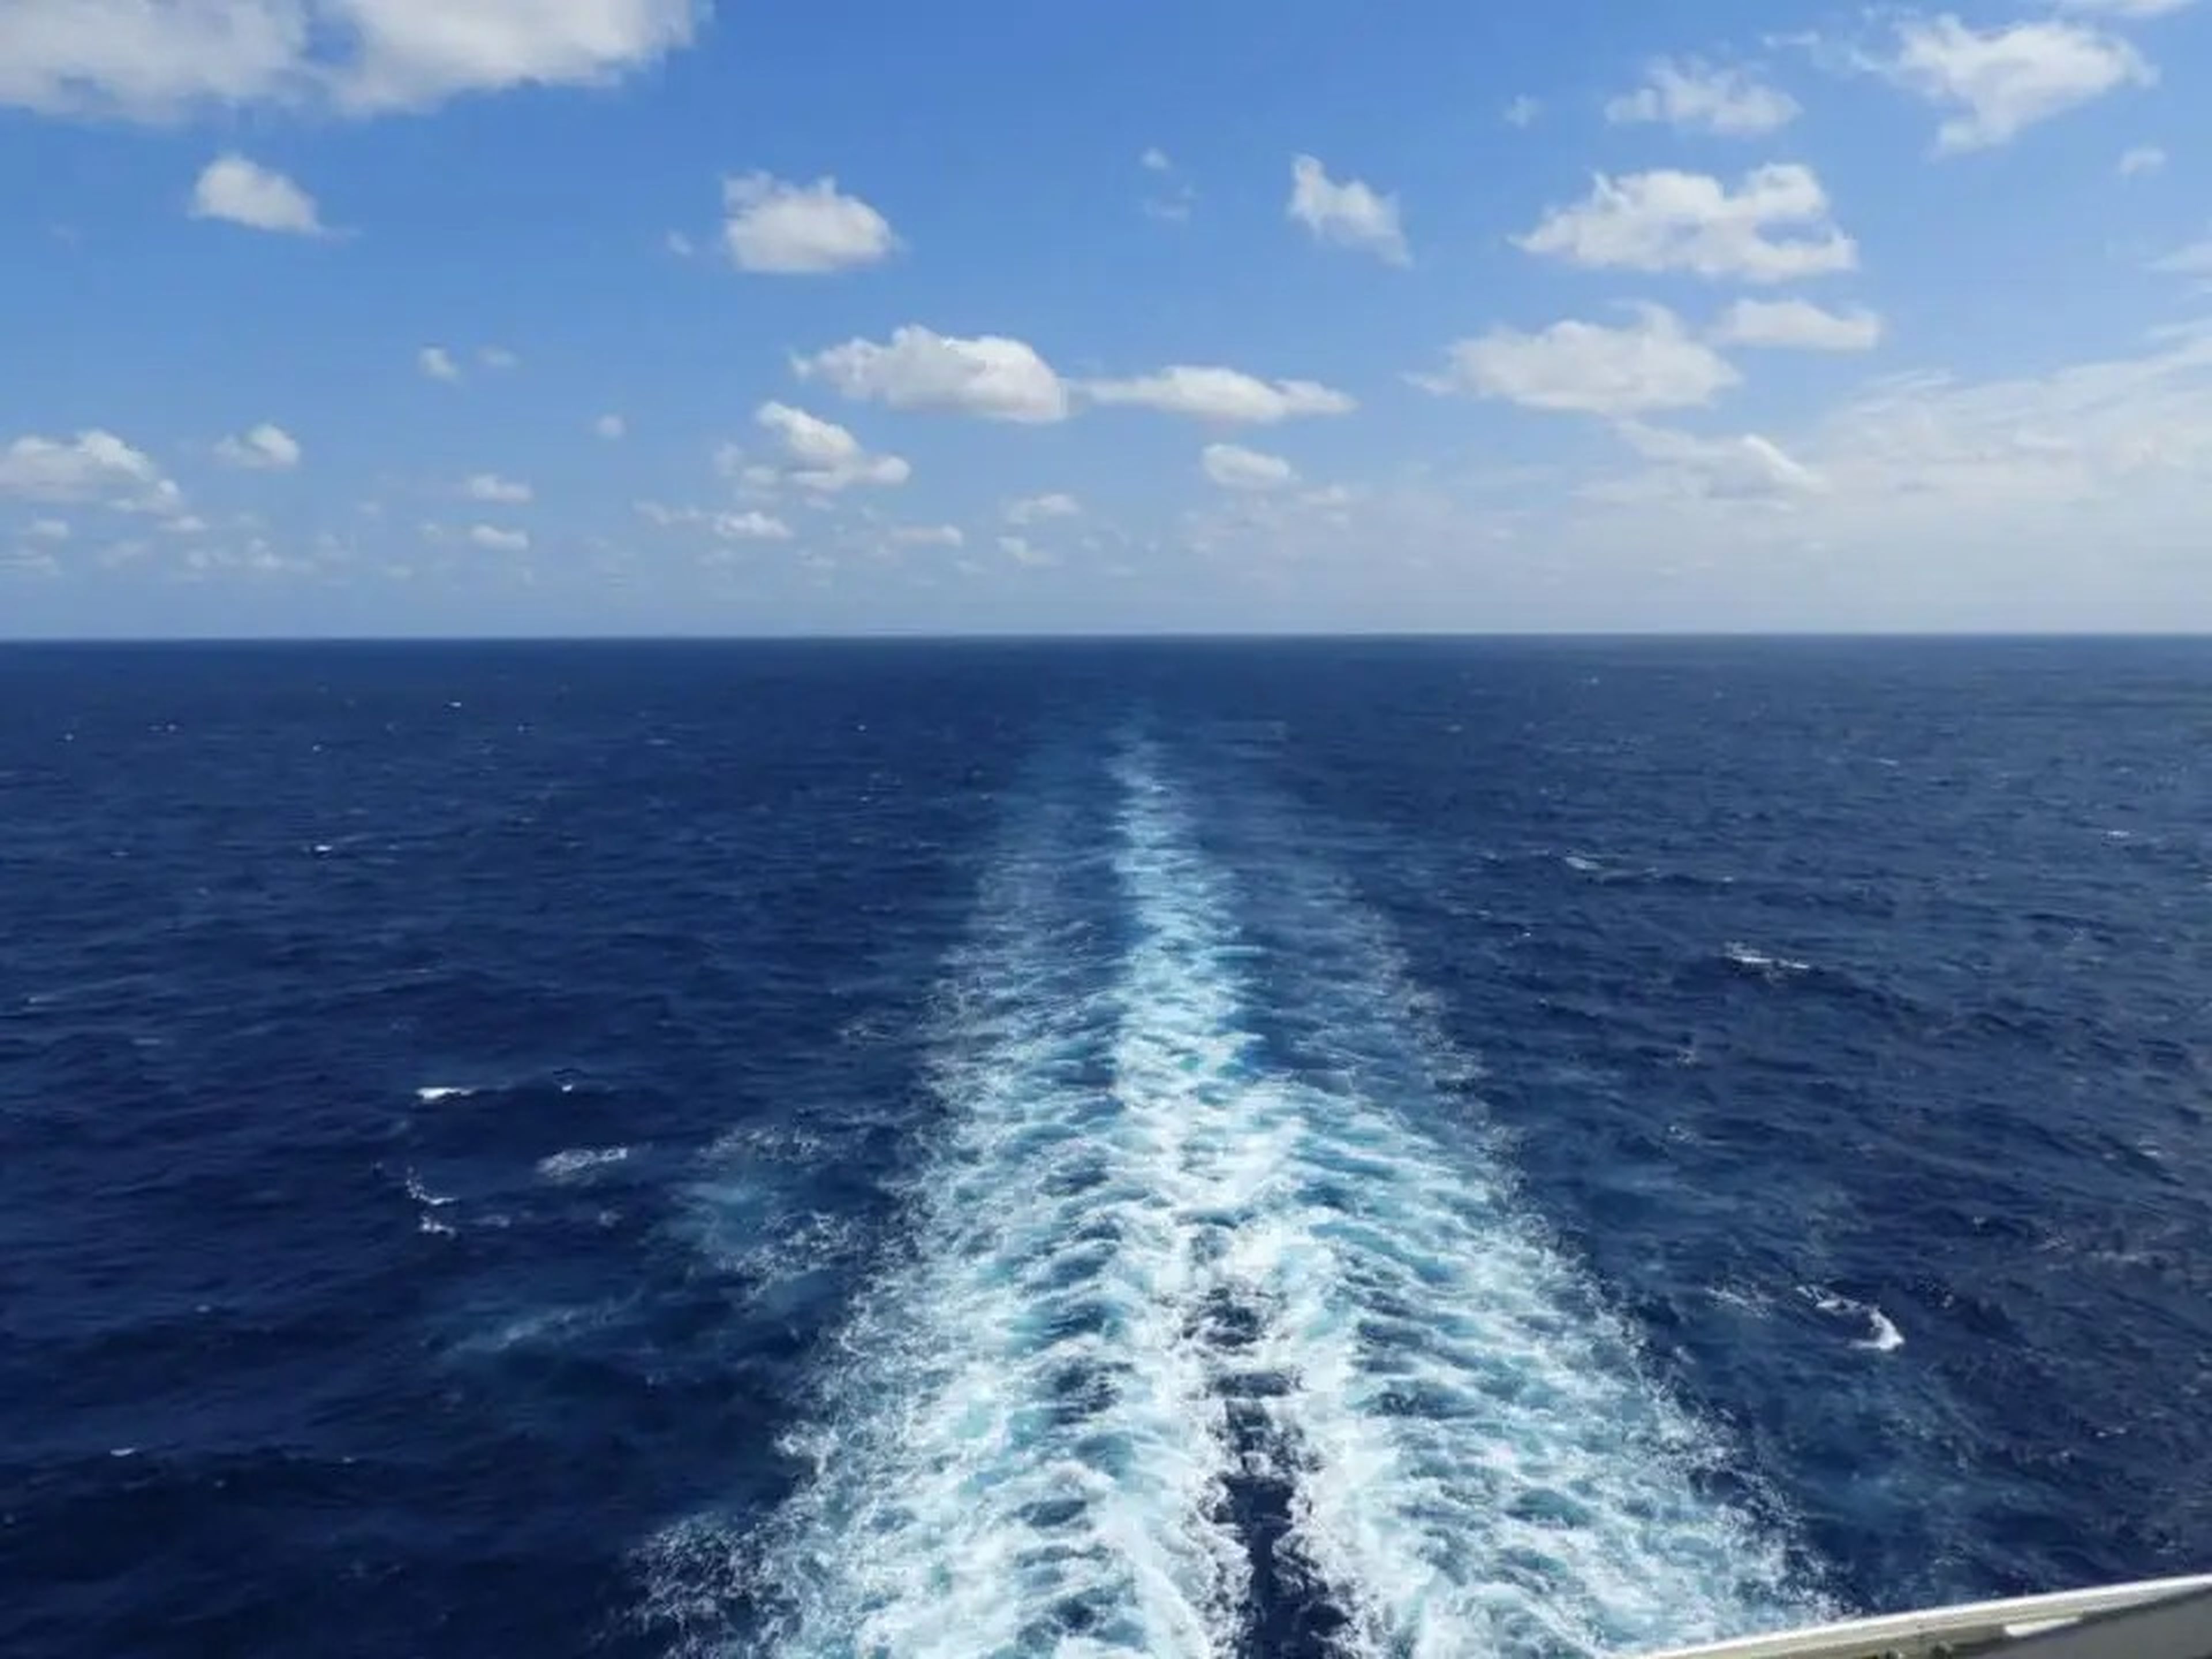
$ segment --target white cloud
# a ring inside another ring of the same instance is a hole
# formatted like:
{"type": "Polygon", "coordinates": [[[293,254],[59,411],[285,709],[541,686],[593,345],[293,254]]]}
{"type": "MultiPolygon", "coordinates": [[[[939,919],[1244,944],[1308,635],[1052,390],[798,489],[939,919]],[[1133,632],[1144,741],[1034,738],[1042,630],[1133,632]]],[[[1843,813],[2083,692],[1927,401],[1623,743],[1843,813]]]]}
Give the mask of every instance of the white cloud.
{"type": "Polygon", "coordinates": [[[1503,112],[1502,118],[1507,125],[1524,130],[1533,125],[1541,112],[1542,106],[1540,100],[1528,94],[1522,94],[1510,100],[1503,112]]]}
{"type": "Polygon", "coordinates": [[[146,121],[178,120],[199,106],[268,105],[331,107],[354,115],[428,106],[456,95],[523,85],[604,84],[691,42],[705,9],[691,0],[11,0],[0,9],[0,101],[46,113],[106,116],[146,121]]]}
{"type": "Polygon", "coordinates": [[[890,532],[892,543],[908,546],[938,546],[957,548],[963,546],[966,539],[964,533],[959,527],[950,525],[897,526],[890,532]]]}
{"type": "Polygon", "coordinates": [[[422,348],[417,354],[417,366],[420,372],[428,378],[449,382],[458,381],[460,378],[460,371],[447,351],[442,347],[434,345],[422,348]]]}
{"type": "Polygon", "coordinates": [[[2100,562],[2085,568],[2108,584],[2103,553],[2160,541],[2194,557],[2212,497],[2212,331],[2197,327],[2161,331],[2142,356],[2074,365],[2044,376],[1972,384],[1929,374],[1883,385],[1825,419],[1808,436],[1807,455],[1868,535],[1899,544],[1955,548],[1963,537],[2002,543],[2021,539],[2061,540],[2072,546],[2094,530],[2100,562]]]}
{"type": "Polygon", "coordinates": [[[80,432],[74,439],[51,439],[34,434],[15,438],[0,451],[0,495],[46,503],[97,502],[127,510],[170,515],[181,508],[181,494],[149,457],[112,434],[96,428],[80,432]]]}
{"type": "Polygon", "coordinates": [[[2097,13],[2131,19],[2146,19],[2175,13],[2194,3],[2196,0],[2060,0],[2065,9],[2079,11],[2097,13]]]}
{"type": "Polygon", "coordinates": [[[1616,125],[1662,122],[1681,130],[1698,131],[1723,137],[1756,137],[1777,131],[1801,113],[1800,106],[1789,94],[1756,82],[1740,68],[1711,65],[1694,58],[1680,62],[1662,58],[1648,66],[1646,83],[1634,92],[1611,100],[1604,109],[1607,120],[1616,125]]]}
{"type": "Polygon", "coordinates": [[[1177,224],[1186,223],[1191,218],[1198,194],[1188,180],[1176,177],[1178,171],[1174,161],[1164,151],[1156,146],[1146,149],[1139,158],[1139,166],[1145,171],[1160,176],[1164,183],[1172,182],[1166,194],[1153,194],[1142,199],[1140,205],[1146,216],[1162,222],[1177,224]]]}
{"type": "Polygon", "coordinates": [[[27,545],[11,547],[0,544],[0,573],[44,578],[56,577],[61,574],[61,564],[46,549],[27,545]]]}
{"type": "Polygon", "coordinates": [[[1298,475],[1290,463],[1282,458],[1227,442],[1207,445],[1201,453],[1201,468],[1211,481],[1224,489],[1256,491],[1280,489],[1296,482],[1298,475]]]}
{"type": "Polygon", "coordinates": [[[892,408],[948,410],[986,418],[1023,423],[1046,423],[1065,419],[1069,412],[1068,391],[1058,374],[1032,347],[1019,340],[994,336],[962,338],[939,335],[924,327],[911,325],[896,329],[888,345],[857,338],[793,362],[801,379],[820,378],[850,399],[880,402],[892,408]]]}
{"type": "Polygon", "coordinates": [[[495,370],[510,370],[519,367],[520,360],[514,351],[499,346],[484,346],[478,349],[477,360],[483,367],[495,370]]]}
{"type": "Polygon", "coordinates": [[[51,518],[34,520],[27,526],[23,533],[29,538],[52,542],[60,542],[69,540],[72,529],[66,520],[51,518]]]}
{"type": "Polygon", "coordinates": [[[1032,567],[1049,566],[1057,562],[1057,556],[1047,550],[1038,548],[1021,536],[1010,534],[999,537],[997,545],[1004,554],[1017,563],[1032,567]]]}
{"type": "Polygon", "coordinates": [[[1346,394],[1313,381],[1285,380],[1270,382],[1229,368],[1176,365],[1144,377],[1086,382],[1082,389],[1091,400],[1101,404],[1143,406],[1169,413],[1226,423],[1271,424],[1292,417],[1346,414],[1356,407],[1355,400],[1346,394]]]}
{"type": "Polygon", "coordinates": [[[270,232],[316,237],[328,235],[313,197],[284,174],[263,167],[234,151],[217,157],[199,173],[187,211],[192,218],[219,220],[270,232]]]}
{"type": "Polygon", "coordinates": [[[356,48],[350,60],[327,75],[340,106],[357,112],[425,107],[458,94],[530,85],[605,85],[690,43],[705,9],[690,0],[314,0],[317,21],[350,31],[356,48]]]}
{"type": "Polygon", "coordinates": [[[1948,13],[1935,18],[1910,17],[1899,24],[1895,55],[1873,65],[1894,82],[1932,103],[1959,110],[1939,126],[1936,149],[1947,154],[2002,145],[2028,127],[2130,83],[2150,85],[2156,73],[2129,43],[2088,27],[2056,20],[2023,21],[2004,27],[1978,31],[1948,13]]]}
{"type": "Polygon", "coordinates": [[[1437,392],[1462,392],[1538,409],[1623,416],[1650,410],[1700,406],[1741,380],[1736,369],[1709,346],[1690,336],[1673,313],[1655,305],[1634,307],[1635,320],[1620,328],[1577,320],[1560,321],[1534,335],[1504,327],[1450,346],[1449,368],[1441,375],[1417,377],[1417,383],[1437,392]]]}
{"type": "Polygon", "coordinates": [[[503,477],[496,474],[486,472],[471,475],[464,483],[463,492],[468,498],[480,501],[501,504],[528,503],[533,497],[533,490],[528,483],[503,477]]]}
{"type": "Polygon", "coordinates": [[[1400,205],[1396,196],[1379,194],[1361,180],[1332,181],[1319,159],[1298,155],[1292,161],[1292,188],[1286,211],[1289,217],[1306,226],[1317,240],[1328,244],[1370,252],[1389,264],[1409,264],[1410,255],[1401,227],[1400,205]]]}
{"type": "Polygon", "coordinates": [[[1534,230],[1513,240],[1527,252],[1562,258],[1583,267],[1688,271],[1708,277],[1772,283],[1855,268],[1856,245],[1830,222],[1830,203],[1815,173],[1800,164],[1771,164],[1746,173],[1733,192],[1717,178],[1668,169],[1615,178],[1596,174],[1589,196],[1579,204],[1550,210],[1534,230]],[[1802,234],[1773,238],[1770,230],[1801,227],[1802,234]]]}
{"type": "Polygon", "coordinates": [[[525,530],[499,527],[480,523],[470,527],[465,537],[472,545],[489,550],[518,552],[526,550],[532,543],[529,535],[525,530]]]}
{"type": "Polygon", "coordinates": [[[1703,438],[1631,421],[1618,428],[1622,438],[1655,466],[1651,473],[1610,493],[1616,496],[1644,495],[1652,491],[1719,499],[1786,498],[1821,494],[1827,487],[1825,479],[1769,440],[1754,433],[1719,439],[1703,438]]]}
{"type": "Polygon", "coordinates": [[[2201,277],[2212,276],[2212,238],[2207,238],[2181,247],[2151,262],[2148,269],[2158,273],[2201,277]]]}
{"type": "Polygon", "coordinates": [[[1836,313],[1799,298],[1767,301],[1746,299],[1735,301],[1712,331],[1711,338],[1720,344],[1838,352],[1871,350],[1882,338],[1883,325],[1878,314],[1863,307],[1836,313]]]}
{"type": "Polygon", "coordinates": [[[724,180],[725,246],[738,270],[763,274],[816,274],[872,264],[886,258],[898,245],[888,220],[864,200],[839,192],[834,178],[824,177],[810,185],[792,184],[759,172],[724,180]]]}
{"type": "Polygon", "coordinates": [[[1079,502],[1072,495],[1062,492],[1054,492],[1013,501],[1006,505],[1004,515],[1008,523],[1024,526],[1054,519],[1075,516],[1082,511],[1079,502]]]}
{"type": "Polygon", "coordinates": [[[896,486],[906,483],[912,471],[908,463],[901,457],[869,453],[848,429],[782,403],[769,402],[757,410],[756,422],[778,437],[788,464],[786,477],[803,489],[830,494],[855,485],[896,486]]]}
{"type": "Polygon", "coordinates": [[[2123,154],[2117,165],[2118,173],[2124,178],[2130,178],[2159,171],[2165,167],[2168,159],[2166,152],[2161,148],[2152,144],[2130,148],[2123,154]]]}
{"type": "Polygon", "coordinates": [[[715,514],[712,521],[714,533],[722,538],[734,540],[785,541],[791,539],[793,532],[787,523],[778,517],[757,510],[715,514]]]}
{"type": "Polygon", "coordinates": [[[598,416],[592,423],[592,429],[596,435],[605,440],[613,441],[622,439],[626,434],[626,423],[621,414],[607,413],[598,416]]]}
{"type": "Polygon", "coordinates": [[[240,436],[226,436],[215,446],[217,458],[228,465],[249,470],[287,471],[297,466],[302,456],[301,446],[289,433],[276,425],[264,422],[240,436]]]}

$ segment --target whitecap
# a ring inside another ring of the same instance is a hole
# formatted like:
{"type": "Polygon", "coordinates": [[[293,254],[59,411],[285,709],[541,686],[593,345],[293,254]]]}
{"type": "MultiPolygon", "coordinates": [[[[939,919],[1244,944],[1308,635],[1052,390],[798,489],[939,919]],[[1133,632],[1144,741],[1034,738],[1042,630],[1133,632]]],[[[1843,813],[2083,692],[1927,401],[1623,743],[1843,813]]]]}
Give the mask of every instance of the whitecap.
{"type": "Polygon", "coordinates": [[[626,1161],[632,1152],[627,1145],[611,1147],[566,1149],[539,1159],[535,1167],[538,1176],[556,1182],[570,1181],[595,1170],[626,1161]]]}
{"type": "Polygon", "coordinates": [[[424,1186],[416,1171],[410,1170],[405,1173],[404,1185],[408,1196],[427,1207],[434,1208],[445,1206],[457,1201],[453,1195],[434,1194],[424,1186]]]}
{"type": "Polygon", "coordinates": [[[1864,1334],[1853,1339],[1850,1346],[1878,1352],[1890,1352],[1904,1346],[1905,1338],[1893,1322],[1877,1305],[1814,1286],[1800,1286],[1800,1291],[1820,1313],[1857,1323],[1864,1334]]]}
{"type": "Polygon", "coordinates": [[[1802,974],[1810,970],[1810,964],[1805,961],[1767,954],[1740,942],[1729,942],[1723,947],[1723,954],[1728,960],[1738,965],[1771,975],[1802,974]]]}
{"type": "Polygon", "coordinates": [[[433,1085],[418,1087],[415,1091],[417,1100],[424,1103],[434,1103],[451,1098],[467,1097],[478,1091],[475,1087],[469,1085],[433,1085]]]}

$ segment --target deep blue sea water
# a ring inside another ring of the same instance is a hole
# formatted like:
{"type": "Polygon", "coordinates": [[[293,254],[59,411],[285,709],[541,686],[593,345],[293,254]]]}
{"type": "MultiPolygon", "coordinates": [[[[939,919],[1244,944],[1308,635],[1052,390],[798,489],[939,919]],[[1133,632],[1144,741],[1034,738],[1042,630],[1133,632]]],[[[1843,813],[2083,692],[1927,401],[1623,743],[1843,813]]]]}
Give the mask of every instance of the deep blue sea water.
{"type": "Polygon", "coordinates": [[[2212,649],[2172,642],[1273,644],[31,647],[0,652],[0,1650],[12,1656],[1581,1655],[1910,1604],[2212,1568],[2212,649]]]}

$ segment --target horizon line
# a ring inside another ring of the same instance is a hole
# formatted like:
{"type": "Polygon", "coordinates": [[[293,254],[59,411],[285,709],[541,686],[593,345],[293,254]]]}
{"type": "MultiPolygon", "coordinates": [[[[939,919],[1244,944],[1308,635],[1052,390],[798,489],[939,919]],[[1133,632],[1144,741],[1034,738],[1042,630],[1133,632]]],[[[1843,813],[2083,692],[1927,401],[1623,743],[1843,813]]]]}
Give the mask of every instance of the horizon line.
{"type": "Polygon", "coordinates": [[[178,634],[0,635],[0,649],[64,647],[544,645],[635,645],[980,644],[1091,645],[1295,643],[1394,643],[1635,641],[1656,643],[1736,641],[2095,641],[2191,642],[2212,641],[2212,629],[2065,629],[1951,628],[1847,629],[1778,628],[1771,629],[1567,629],[1310,630],[994,631],[946,632],[890,630],[755,633],[604,633],[178,634]]]}

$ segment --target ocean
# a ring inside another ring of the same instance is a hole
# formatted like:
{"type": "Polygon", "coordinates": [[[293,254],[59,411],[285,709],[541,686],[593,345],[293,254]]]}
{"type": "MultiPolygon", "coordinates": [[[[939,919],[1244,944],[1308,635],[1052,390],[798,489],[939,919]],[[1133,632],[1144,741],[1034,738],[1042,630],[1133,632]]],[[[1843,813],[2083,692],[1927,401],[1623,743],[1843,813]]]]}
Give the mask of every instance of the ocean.
{"type": "Polygon", "coordinates": [[[9,647],[0,657],[0,1649],[9,1656],[1429,1656],[1601,1654],[1870,1611],[2212,1567],[2212,643],[1774,641],[1395,642],[423,644],[9,647]]]}

